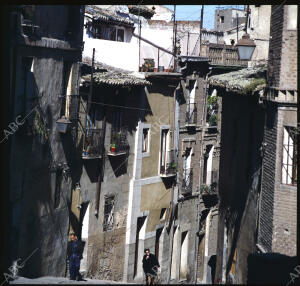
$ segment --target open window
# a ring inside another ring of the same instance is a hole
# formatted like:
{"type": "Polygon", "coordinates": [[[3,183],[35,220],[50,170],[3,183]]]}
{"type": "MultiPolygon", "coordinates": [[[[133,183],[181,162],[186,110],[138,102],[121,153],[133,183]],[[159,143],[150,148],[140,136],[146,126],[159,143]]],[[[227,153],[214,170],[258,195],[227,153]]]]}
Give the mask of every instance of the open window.
{"type": "Polygon", "coordinates": [[[149,140],[150,138],[149,133],[150,129],[148,128],[144,128],[143,130],[142,145],[142,152],[145,153],[149,152],[149,140]]]}
{"type": "Polygon", "coordinates": [[[161,130],[161,134],[160,155],[160,176],[164,177],[168,177],[175,176],[176,174],[176,169],[175,154],[174,150],[171,149],[171,141],[170,130],[169,128],[165,128],[161,130]]]}
{"type": "Polygon", "coordinates": [[[284,132],[283,137],[283,150],[282,159],[283,157],[282,166],[282,183],[285,184],[292,185],[296,185],[297,183],[297,138],[296,133],[297,135],[296,129],[295,127],[285,126],[284,125],[283,132],[284,132]]]}

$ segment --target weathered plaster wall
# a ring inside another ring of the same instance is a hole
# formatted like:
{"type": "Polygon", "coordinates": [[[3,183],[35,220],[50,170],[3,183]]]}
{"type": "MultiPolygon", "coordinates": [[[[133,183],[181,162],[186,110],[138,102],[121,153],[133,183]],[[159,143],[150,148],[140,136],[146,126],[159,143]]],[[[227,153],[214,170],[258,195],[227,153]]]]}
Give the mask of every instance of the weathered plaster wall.
{"type": "MultiPolygon", "coordinates": [[[[133,164],[135,144],[136,128],[141,115],[134,110],[129,112],[124,112],[122,121],[123,125],[128,127],[127,138],[129,149],[128,155],[123,155],[114,157],[110,157],[105,153],[103,160],[104,175],[101,187],[99,211],[98,217],[94,215],[97,178],[99,171],[100,160],[93,160],[97,163],[83,162],[83,169],[80,180],[83,202],[90,202],[89,223],[88,254],[87,266],[88,266],[87,276],[99,279],[122,281],[124,273],[125,255],[124,251],[129,198],[129,188],[130,180],[133,174],[133,164]],[[114,222],[113,229],[109,231],[103,231],[104,210],[105,196],[114,195],[114,222]],[[96,176],[93,175],[96,169],[96,176]]],[[[123,105],[134,106],[139,106],[143,97],[141,89],[133,89],[131,93],[126,94],[122,94],[123,105]]],[[[106,121],[105,150],[109,150],[114,108],[106,108],[106,121]]],[[[99,108],[101,115],[97,124],[102,124],[101,122],[104,110],[99,108]]],[[[100,88],[95,94],[103,94],[100,88]]],[[[134,231],[133,228],[128,231],[134,231]]]]}
{"type": "MultiPolygon", "coordinates": [[[[54,208],[55,186],[55,165],[65,163],[71,167],[74,162],[70,157],[73,151],[72,147],[66,150],[64,144],[65,140],[71,140],[71,134],[62,135],[57,131],[56,122],[60,115],[60,100],[58,96],[62,94],[63,68],[64,61],[70,61],[74,66],[73,88],[77,91],[79,82],[78,71],[79,67],[76,62],[80,60],[80,54],[74,54],[57,50],[45,50],[25,47],[19,50],[17,59],[16,100],[19,104],[15,106],[14,114],[19,115],[22,111],[22,104],[24,95],[21,83],[21,60],[22,56],[34,58],[31,70],[28,74],[28,88],[27,93],[33,96],[43,96],[39,99],[41,110],[41,117],[45,120],[47,128],[49,128],[49,140],[37,135],[28,135],[26,130],[29,126],[24,126],[21,132],[12,137],[12,147],[10,171],[12,175],[10,179],[12,188],[10,193],[13,217],[12,225],[12,259],[19,257],[25,258],[38,248],[37,252],[32,256],[30,263],[22,269],[22,274],[30,277],[47,276],[64,276],[66,263],[66,245],[68,237],[69,217],[67,202],[70,198],[73,181],[72,175],[62,178],[60,199],[58,207],[54,208]],[[54,166],[54,171],[48,168],[54,166]]],[[[30,99],[26,108],[26,116],[30,111],[30,99]]],[[[29,121],[33,119],[30,116],[29,121]]]]}
{"type": "Polygon", "coordinates": [[[142,158],[142,168],[141,177],[143,178],[157,176],[159,173],[159,163],[160,141],[161,133],[160,126],[163,125],[170,126],[170,131],[172,128],[172,124],[174,121],[174,93],[174,89],[164,86],[161,81],[160,83],[156,83],[156,85],[152,87],[146,88],[146,93],[148,101],[148,105],[147,107],[151,110],[151,114],[148,114],[145,119],[145,123],[151,124],[150,155],[142,158]],[[161,85],[158,87],[157,85],[161,85]]]}
{"type": "Polygon", "coordinates": [[[155,231],[157,225],[161,224],[160,217],[162,207],[163,208],[168,208],[170,203],[171,197],[172,188],[166,189],[165,185],[161,182],[162,183],[150,184],[142,186],[141,195],[141,207],[140,211],[149,210],[149,215],[147,223],[146,232],[150,232],[155,231]]]}

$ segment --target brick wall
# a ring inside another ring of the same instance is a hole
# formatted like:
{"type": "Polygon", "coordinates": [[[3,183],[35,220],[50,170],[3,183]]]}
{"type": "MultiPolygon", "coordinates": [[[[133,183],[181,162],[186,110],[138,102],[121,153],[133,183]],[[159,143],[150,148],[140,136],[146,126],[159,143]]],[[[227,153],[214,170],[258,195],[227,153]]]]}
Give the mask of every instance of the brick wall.
{"type": "Polygon", "coordinates": [[[296,107],[284,108],[278,108],[277,139],[276,165],[274,196],[273,234],[272,239],[272,251],[287,255],[293,256],[296,255],[297,220],[297,186],[286,185],[281,183],[282,160],[283,140],[283,129],[285,125],[292,126],[296,126],[297,112],[296,107]]]}
{"type": "Polygon", "coordinates": [[[281,57],[282,41],[283,19],[283,9],[278,5],[273,5],[271,12],[271,18],[270,37],[272,37],[270,41],[269,49],[269,53],[268,80],[269,80],[268,84],[271,86],[279,86],[280,80],[281,57]]]}
{"type": "Polygon", "coordinates": [[[266,145],[263,159],[262,180],[262,185],[260,207],[259,229],[258,238],[258,243],[262,246],[268,251],[271,251],[272,247],[272,228],[273,208],[274,198],[275,176],[276,152],[277,122],[277,110],[275,106],[269,106],[267,113],[267,118],[265,130],[265,135],[264,142],[268,145],[266,145]]]}
{"type": "Polygon", "coordinates": [[[297,89],[297,57],[298,59],[297,50],[297,30],[288,30],[287,25],[288,17],[291,17],[291,15],[288,15],[288,9],[287,5],[284,5],[284,17],[283,21],[282,42],[281,60],[280,79],[280,87],[286,88],[297,89]]]}
{"type": "Polygon", "coordinates": [[[288,17],[292,17],[288,13],[288,5],[273,5],[271,13],[271,19],[270,36],[271,36],[269,48],[269,61],[268,74],[269,78],[268,83],[270,86],[279,87],[283,89],[297,89],[297,30],[287,30],[287,23],[288,17]]]}

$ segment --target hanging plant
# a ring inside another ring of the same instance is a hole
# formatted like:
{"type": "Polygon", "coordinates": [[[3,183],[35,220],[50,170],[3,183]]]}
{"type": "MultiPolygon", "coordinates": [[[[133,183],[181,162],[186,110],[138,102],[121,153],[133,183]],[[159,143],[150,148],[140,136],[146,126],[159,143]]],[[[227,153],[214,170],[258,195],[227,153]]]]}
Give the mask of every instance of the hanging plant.
{"type": "Polygon", "coordinates": [[[40,111],[36,109],[35,112],[34,116],[32,129],[33,135],[40,137],[41,143],[44,143],[48,141],[49,139],[49,130],[47,127],[47,125],[43,117],[42,118],[41,113],[40,111]]]}

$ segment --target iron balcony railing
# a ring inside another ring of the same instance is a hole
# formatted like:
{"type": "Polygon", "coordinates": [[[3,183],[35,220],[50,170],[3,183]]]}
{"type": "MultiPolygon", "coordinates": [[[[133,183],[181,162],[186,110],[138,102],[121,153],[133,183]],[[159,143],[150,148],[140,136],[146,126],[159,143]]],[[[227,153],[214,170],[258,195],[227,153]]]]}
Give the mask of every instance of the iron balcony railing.
{"type": "Polygon", "coordinates": [[[129,145],[127,139],[127,134],[128,128],[126,127],[122,127],[118,128],[112,127],[111,132],[111,141],[108,153],[108,155],[114,156],[126,154],[129,148],[129,145]]]}
{"type": "Polygon", "coordinates": [[[197,108],[196,103],[190,103],[187,105],[186,118],[186,125],[196,125],[197,121],[197,108]]]}
{"type": "Polygon", "coordinates": [[[182,190],[182,194],[187,194],[192,193],[193,183],[193,169],[191,168],[187,168],[189,169],[184,169],[183,172],[182,190]]]}
{"type": "Polygon", "coordinates": [[[175,161],[175,150],[168,150],[170,151],[166,151],[165,157],[163,162],[161,163],[160,170],[160,174],[162,177],[166,177],[175,176],[176,174],[177,169],[177,165],[175,161]]]}
{"type": "Polygon", "coordinates": [[[84,136],[83,150],[82,154],[82,158],[85,159],[90,159],[101,158],[102,147],[101,144],[102,129],[86,128],[84,136]]]}

